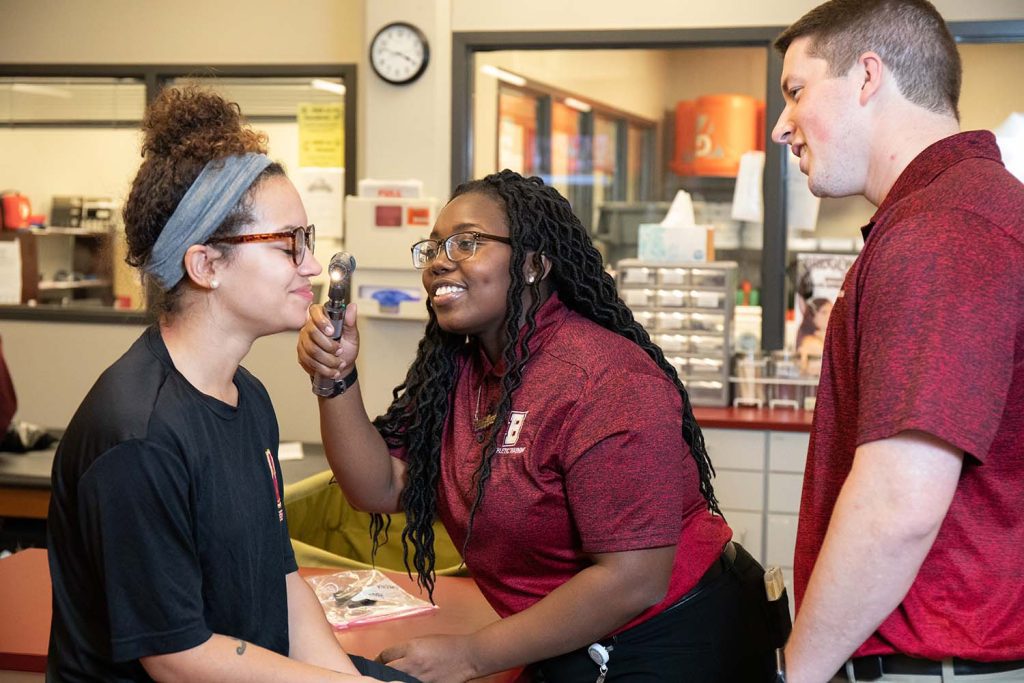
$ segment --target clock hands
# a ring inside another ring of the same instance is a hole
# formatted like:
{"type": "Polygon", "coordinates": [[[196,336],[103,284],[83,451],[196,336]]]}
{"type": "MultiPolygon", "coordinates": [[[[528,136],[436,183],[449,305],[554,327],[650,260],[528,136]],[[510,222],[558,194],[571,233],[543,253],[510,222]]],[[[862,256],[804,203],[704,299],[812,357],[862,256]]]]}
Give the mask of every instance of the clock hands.
{"type": "Polygon", "coordinates": [[[416,64],[416,61],[412,57],[405,53],[397,50],[385,48],[383,51],[390,54],[398,56],[402,58],[411,64],[416,64]]]}

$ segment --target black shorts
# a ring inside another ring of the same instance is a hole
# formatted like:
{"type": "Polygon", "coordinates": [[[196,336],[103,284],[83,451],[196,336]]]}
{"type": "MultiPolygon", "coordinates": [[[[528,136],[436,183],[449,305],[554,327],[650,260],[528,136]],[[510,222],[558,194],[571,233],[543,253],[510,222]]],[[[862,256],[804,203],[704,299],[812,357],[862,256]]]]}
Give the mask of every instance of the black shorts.
{"type": "Polygon", "coordinates": [[[361,675],[374,678],[382,681],[402,681],[410,683],[420,683],[419,679],[414,678],[410,675],[372,660],[367,659],[357,655],[348,655],[361,675]]]}

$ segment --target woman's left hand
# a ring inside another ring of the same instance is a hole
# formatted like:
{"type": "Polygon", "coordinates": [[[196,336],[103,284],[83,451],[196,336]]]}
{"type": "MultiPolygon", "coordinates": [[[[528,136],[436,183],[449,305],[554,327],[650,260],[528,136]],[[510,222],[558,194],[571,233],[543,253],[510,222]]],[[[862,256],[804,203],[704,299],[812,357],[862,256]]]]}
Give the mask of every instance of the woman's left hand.
{"type": "Polygon", "coordinates": [[[378,661],[416,677],[424,683],[442,683],[463,682],[479,676],[474,667],[469,636],[434,635],[414,639],[389,647],[380,653],[378,661]]]}

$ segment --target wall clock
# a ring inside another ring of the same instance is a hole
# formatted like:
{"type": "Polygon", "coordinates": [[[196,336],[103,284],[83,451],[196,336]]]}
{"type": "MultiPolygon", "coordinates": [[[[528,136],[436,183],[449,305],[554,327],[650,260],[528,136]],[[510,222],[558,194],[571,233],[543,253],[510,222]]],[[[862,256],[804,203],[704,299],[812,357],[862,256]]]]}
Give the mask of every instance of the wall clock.
{"type": "Polygon", "coordinates": [[[397,85],[404,85],[412,83],[424,73],[429,61],[429,46],[426,36],[416,27],[406,22],[395,22],[386,25],[379,30],[372,39],[370,47],[370,63],[375,73],[386,82],[397,85]]]}

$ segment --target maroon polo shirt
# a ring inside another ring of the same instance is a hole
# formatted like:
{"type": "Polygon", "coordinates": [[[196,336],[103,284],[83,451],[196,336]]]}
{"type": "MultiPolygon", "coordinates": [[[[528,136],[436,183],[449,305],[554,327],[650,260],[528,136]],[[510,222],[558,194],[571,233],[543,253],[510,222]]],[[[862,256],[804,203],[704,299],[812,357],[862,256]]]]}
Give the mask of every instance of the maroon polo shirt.
{"type": "Polygon", "coordinates": [[[905,169],[864,231],[865,247],[848,274],[830,317],[803,491],[795,559],[795,591],[799,606],[842,485],[850,471],[857,446],[911,430],[925,431],[964,451],[963,471],[953,501],[934,543],[905,599],[858,650],[857,655],[901,653],[934,659],[956,656],[979,660],[1024,659],[1024,187],[1004,169],[991,132],[972,132],[954,135],[929,146],[905,169]]]}
{"type": "MultiPolygon", "coordinates": [[[[700,493],[697,467],[681,435],[681,399],[672,383],[640,347],[572,311],[552,295],[540,309],[521,388],[514,394],[511,417],[498,434],[498,446],[482,505],[476,515],[465,561],[490,604],[503,617],[526,609],[593,563],[587,555],[676,545],[677,552],[667,597],[622,628],[626,628],[654,616],[688,592],[719,555],[732,532],[722,519],[711,515],[700,493]]],[[[473,478],[484,450],[472,423],[490,412],[499,399],[501,378],[480,351],[463,363],[442,442],[442,467],[438,507],[439,516],[458,548],[465,542],[469,511],[477,493],[473,478]]]]}

